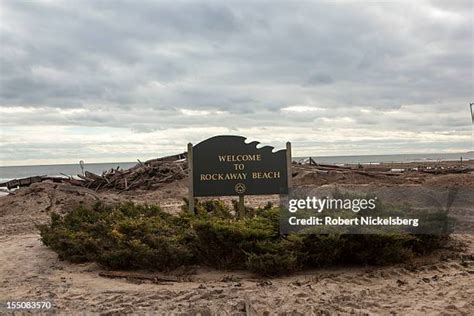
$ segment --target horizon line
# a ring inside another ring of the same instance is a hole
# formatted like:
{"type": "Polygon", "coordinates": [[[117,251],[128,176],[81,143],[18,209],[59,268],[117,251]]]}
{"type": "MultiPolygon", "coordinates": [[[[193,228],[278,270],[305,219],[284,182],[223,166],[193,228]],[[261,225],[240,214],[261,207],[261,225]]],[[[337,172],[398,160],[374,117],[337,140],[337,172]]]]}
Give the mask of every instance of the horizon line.
{"type": "MultiPolygon", "coordinates": [[[[451,155],[458,154],[467,154],[474,153],[474,149],[469,151],[461,152],[445,152],[423,153],[408,153],[386,154],[372,154],[340,155],[327,155],[317,156],[309,155],[295,156],[291,158],[306,158],[310,157],[317,158],[325,158],[348,157],[359,157],[382,156],[410,155],[424,155],[453,154],[451,155]]],[[[40,164],[36,164],[14,165],[0,165],[0,168],[9,167],[22,167],[45,166],[73,165],[79,165],[79,161],[75,163],[62,163],[40,164]]],[[[98,162],[84,162],[84,165],[91,164],[125,164],[138,163],[138,158],[137,161],[120,161],[98,162]]],[[[150,159],[155,159],[154,157],[150,159]]]]}

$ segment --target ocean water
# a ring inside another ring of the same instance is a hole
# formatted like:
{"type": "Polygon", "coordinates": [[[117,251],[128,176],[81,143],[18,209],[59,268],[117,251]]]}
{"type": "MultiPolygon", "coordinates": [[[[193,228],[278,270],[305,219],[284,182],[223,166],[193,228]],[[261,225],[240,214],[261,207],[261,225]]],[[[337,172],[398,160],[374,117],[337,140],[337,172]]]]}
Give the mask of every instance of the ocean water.
{"type": "MultiPolygon", "coordinates": [[[[59,164],[57,165],[43,165],[21,166],[0,166],[0,183],[13,179],[24,178],[32,176],[41,176],[45,175],[52,176],[61,176],[65,175],[74,176],[82,173],[81,169],[79,164],[59,164]]],[[[129,168],[135,165],[137,162],[121,162],[119,163],[92,163],[84,165],[84,170],[98,174],[110,169],[119,167],[123,169],[129,168]]]]}
{"type": "MultiPolygon", "coordinates": [[[[330,164],[370,164],[397,162],[438,161],[450,161],[459,160],[462,156],[463,160],[474,159],[474,151],[467,153],[451,153],[429,154],[408,154],[386,155],[371,155],[349,156],[311,156],[317,163],[330,164]]],[[[72,175],[82,174],[79,164],[59,164],[57,165],[14,166],[0,166],[0,183],[13,179],[23,178],[33,176],[40,176],[44,175],[53,176],[61,176],[61,174],[72,175]]],[[[84,169],[91,172],[98,174],[110,169],[119,167],[125,169],[135,166],[136,162],[121,162],[119,163],[95,163],[85,164],[84,169]]],[[[306,159],[309,157],[294,157],[294,160],[306,159]]]]}
{"type": "MultiPolygon", "coordinates": [[[[466,160],[470,160],[474,159],[474,150],[466,153],[444,153],[422,154],[404,154],[382,155],[366,155],[344,156],[312,156],[313,160],[318,163],[327,164],[367,164],[390,163],[417,162],[453,161],[457,161],[461,159],[466,160]]],[[[294,160],[303,160],[309,157],[295,157],[294,160]]]]}

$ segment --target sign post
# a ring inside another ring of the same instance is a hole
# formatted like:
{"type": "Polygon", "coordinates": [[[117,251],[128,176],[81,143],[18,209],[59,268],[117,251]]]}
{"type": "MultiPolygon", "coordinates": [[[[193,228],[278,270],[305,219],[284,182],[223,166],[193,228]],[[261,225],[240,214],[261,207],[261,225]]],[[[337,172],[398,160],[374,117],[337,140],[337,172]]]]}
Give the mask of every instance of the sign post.
{"type": "Polygon", "coordinates": [[[239,216],[241,217],[245,217],[245,208],[244,195],[239,195],[239,199],[238,206],[239,216]]]}
{"type": "Polygon", "coordinates": [[[292,143],[288,142],[286,144],[286,150],[287,176],[287,180],[288,188],[291,188],[292,186],[292,157],[291,144],[292,143]]]}
{"type": "Polygon", "coordinates": [[[193,181],[193,147],[192,143],[188,143],[187,150],[188,154],[187,157],[188,161],[189,179],[189,191],[188,200],[189,212],[193,214],[195,213],[194,210],[194,202],[193,181]]]}
{"type": "Polygon", "coordinates": [[[194,213],[194,197],[219,196],[239,196],[239,216],[244,216],[245,210],[244,195],[266,195],[272,194],[287,195],[289,185],[291,181],[291,145],[288,141],[285,148],[274,152],[271,146],[256,147],[260,142],[245,142],[246,138],[239,136],[216,136],[203,141],[196,145],[188,144],[188,160],[190,173],[189,194],[189,211],[194,213]]]}
{"type": "MultiPolygon", "coordinates": [[[[286,160],[287,176],[287,180],[289,191],[292,187],[292,160],[291,147],[291,143],[287,141],[286,146],[286,160]]],[[[288,201],[289,199],[288,194],[280,194],[280,209],[284,209],[287,204],[288,206],[288,201]]]]}

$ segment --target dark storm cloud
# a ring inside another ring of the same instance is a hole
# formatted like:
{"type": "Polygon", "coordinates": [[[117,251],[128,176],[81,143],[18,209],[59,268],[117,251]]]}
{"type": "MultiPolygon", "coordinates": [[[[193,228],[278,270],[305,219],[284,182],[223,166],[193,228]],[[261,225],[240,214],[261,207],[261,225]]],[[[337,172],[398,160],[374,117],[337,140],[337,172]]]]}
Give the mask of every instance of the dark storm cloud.
{"type": "Polygon", "coordinates": [[[198,1],[23,1],[3,0],[0,12],[0,106],[3,126],[68,126],[124,128],[141,134],[176,128],[208,126],[233,130],[286,126],[290,137],[298,138],[303,129],[334,127],[337,134],[346,126],[365,133],[367,128],[376,135],[377,131],[399,131],[442,133],[468,130],[470,117],[465,113],[466,105],[472,98],[472,1],[347,2],[341,1],[198,1]],[[437,116],[442,111],[444,118],[437,116]]]}

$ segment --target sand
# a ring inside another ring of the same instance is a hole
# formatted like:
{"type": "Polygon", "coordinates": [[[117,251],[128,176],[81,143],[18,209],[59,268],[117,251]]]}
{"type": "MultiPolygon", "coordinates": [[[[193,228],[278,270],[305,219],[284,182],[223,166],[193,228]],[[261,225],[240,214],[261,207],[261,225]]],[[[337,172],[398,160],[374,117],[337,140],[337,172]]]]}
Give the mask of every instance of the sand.
{"type": "MultiPolygon", "coordinates": [[[[109,192],[96,192],[68,185],[47,182],[35,184],[28,188],[23,188],[8,196],[0,198],[0,301],[11,300],[51,300],[56,311],[62,314],[76,314],[80,313],[111,314],[120,313],[153,314],[250,315],[276,314],[293,315],[301,314],[326,315],[351,313],[362,314],[398,314],[405,315],[434,314],[469,315],[474,309],[474,237],[470,235],[454,235],[448,246],[427,257],[420,258],[408,263],[386,267],[354,267],[346,266],[306,271],[289,276],[270,279],[263,279],[244,271],[218,271],[204,267],[195,267],[185,272],[179,270],[165,276],[169,279],[172,275],[177,282],[139,279],[130,274],[130,278],[113,278],[101,276],[106,271],[95,263],[73,264],[58,260],[57,255],[41,243],[35,224],[48,222],[51,211],[64,213],[76,205],[88,205],[100,199],[108,203],[130,200],[140,203],[160,203],[164,209],[170,212],[176,212],[182,204],[181,197],[186,195],[186,181],[180,181],[166,186],[159,190],[119,193],[109,192]]],[[[472,182],[472,174],[464,175],[446,175],[422,180],[440,184],[463,183],[469,186],[472,182]]],[[[255,204],[263,203],[269,199],[278,200],[274,196],[248,199],[248,203],[255,204]]],[[[308,174],[296,181],[297,185],[308,185],[308,174]]],[[[151,272],[141,271],[142,275],[158,275],[151,272]]],[[[353,179],[353,184],[361,184],[362,179],[353,179]]]]}
{"type": "Polygon", "coordinates": [[[291,313],[320,314],[348,313],[369,314],[467,314],[474,309],[474,280],[472,236],[456,236],[456,240],[462,240],[470,244],[463,261],[460,256],[442,260],[432,258],[416,267],[404,265],[380,268],[360,267],[346,267],[308,271],[288,277],[269,279],[258,279],[244,272],[227,272],[200,269],[189,277],[192,281],[152,283],[123,279],[112,279],[99,276],[102,269],[94,264],[72,264],[58,260],[55,253],[42,245],[37,234],[3,236],[0,240],[1,279],[0,296],[2,300],[11,299],[51,300],[57,311],[67,314],[80,312],[101,313],[127,312],[144,313],[163,313],[168,312],[190,314],[221,314],[232,313],[244,315],[246,311],[257,314],[291,313]]]}

